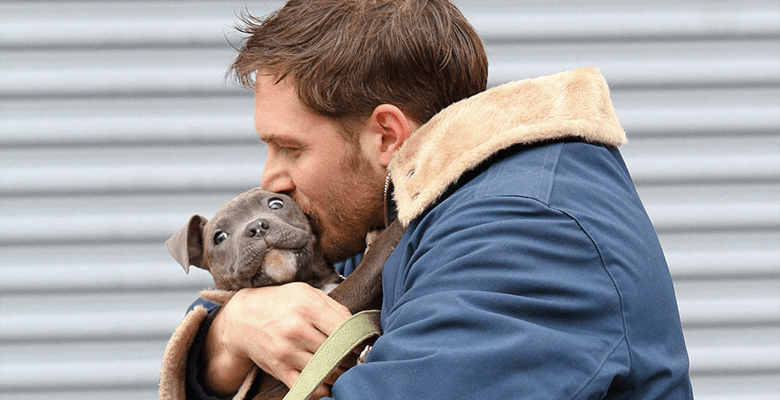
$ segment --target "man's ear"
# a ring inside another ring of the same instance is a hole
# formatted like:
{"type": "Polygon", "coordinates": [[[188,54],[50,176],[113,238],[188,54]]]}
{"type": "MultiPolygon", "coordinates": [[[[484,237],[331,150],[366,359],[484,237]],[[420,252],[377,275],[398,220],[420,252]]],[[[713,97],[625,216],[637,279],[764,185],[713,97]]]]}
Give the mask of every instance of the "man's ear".
{"type": "Polygon", "coordinates": [[[207,222],[206,218],[196,214],[191,217],[188,223],[181,228],[170,238],[165,243],[166,247],[169,252],[182,266],[188,274],[190,265],[205,269],[203,265],[203,231],[207,222]]]}
{"type": "Polygon", "coordinates": [[[378,142],[374,144],[377,148],[380,163],[385,169],[389,164],[394,154],[409,137],[412,131],[417,128],[419,124],[410,119],[396,106],[389,104],[383,104],[376,107],[371,116],[371,125],[378,135],[378,142]]]}

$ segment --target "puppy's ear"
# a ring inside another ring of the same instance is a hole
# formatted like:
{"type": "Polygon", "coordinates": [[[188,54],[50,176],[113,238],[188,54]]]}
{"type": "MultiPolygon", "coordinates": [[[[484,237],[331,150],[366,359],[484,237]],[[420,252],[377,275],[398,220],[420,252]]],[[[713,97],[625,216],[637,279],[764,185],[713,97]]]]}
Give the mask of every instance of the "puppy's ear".
{"type": "Polygon", "coordinates": [[[169,252],[182,266],[188,274],[190,265],[201,268],[205,268],[202,264],[203,258],[203,231],[208,219],[196,214],[191,217],[188,223],[181,228],[170,238],[165,243],[166,247],[169,252]]]}

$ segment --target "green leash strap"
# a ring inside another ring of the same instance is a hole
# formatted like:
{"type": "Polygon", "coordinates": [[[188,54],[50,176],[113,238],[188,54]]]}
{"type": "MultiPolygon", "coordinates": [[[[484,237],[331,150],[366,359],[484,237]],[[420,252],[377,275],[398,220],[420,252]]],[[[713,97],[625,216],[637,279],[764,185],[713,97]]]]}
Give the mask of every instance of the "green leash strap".
{"type": "Polygon", "coordinates": [[[367,310],[353,315],[333,332],[315,353],[283,400],[306,400],[315,391],[328,376],[353,349],[367,339],[381,335],[380,318],[380,310],[367,310]]]}

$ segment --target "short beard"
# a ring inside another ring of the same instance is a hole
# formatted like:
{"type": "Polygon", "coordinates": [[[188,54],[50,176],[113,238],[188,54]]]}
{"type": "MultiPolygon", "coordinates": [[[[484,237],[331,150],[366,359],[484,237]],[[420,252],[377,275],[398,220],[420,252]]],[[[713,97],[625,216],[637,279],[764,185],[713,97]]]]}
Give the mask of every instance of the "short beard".
{"type": "Polygon", "coordinates": [[[376,179],[369,162],[360,151],[358,146],[351,145],[340,167],[340,180],[331,184],[332,189],[321,205],[323,214],[328,216],[332,226],[325,229],[323,217],[314,212],[314,208],[306,201],[298,202],[304,212],[309,216],[314,233],[319,238],[322,251],[326,259],[331,262],[342,261],[363,251],[366,246],[365,238],[368,232],[384,227],[383,211],[384,205],[383,181],[376,179]]]}

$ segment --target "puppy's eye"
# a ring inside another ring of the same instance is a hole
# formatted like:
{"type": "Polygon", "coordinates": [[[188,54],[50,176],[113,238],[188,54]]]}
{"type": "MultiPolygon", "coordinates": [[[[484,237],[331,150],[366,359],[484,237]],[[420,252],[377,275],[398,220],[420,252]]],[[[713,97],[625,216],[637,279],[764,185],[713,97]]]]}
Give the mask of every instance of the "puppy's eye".
{"type": "Polygon", "coordinates": [[[219,231],[215,233],[214,238],[214,245],[218,245],[223,242],[228,238],[228,234],[222,231],[219,231]]]}
{"type": "Polygon", "coordinates": [[[281,199],[277,198],[272,198],[268,200],[268,207],[273,210],[277,210],[283,208],[284,204],[284,203],[281,199]]]}

